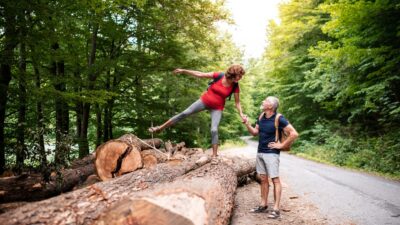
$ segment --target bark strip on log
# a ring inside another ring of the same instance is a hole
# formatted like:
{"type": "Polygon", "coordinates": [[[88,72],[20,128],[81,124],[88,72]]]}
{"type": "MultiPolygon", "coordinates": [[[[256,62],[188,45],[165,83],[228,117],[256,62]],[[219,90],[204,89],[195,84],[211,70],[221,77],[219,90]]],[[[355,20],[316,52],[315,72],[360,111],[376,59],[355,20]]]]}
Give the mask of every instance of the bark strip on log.
{"type": "Polygon", "coordinates": [[[151,139],[147,139],[140,141],[138,137],[132,134],[129,133],[122,136],[115,140],[119,140],[128,143],[128,144],[137,146],[140,150],[151,149],[152,147],[157,148],[159,148],[163,142],[162,140],[157,138],[151,139]]]}
{"type": "Polygon", "coordinates": [[[154,189],[145,191],[135,198],[116,203],[115,206],[105,212],[95,223],[99,225],[126,224],[156,225],[160,224],[169,225],[201,225],[205,224],[224,225],[228,224],[234,204],[234,195],[237,184],[237,176],[234,170],[224,162],[217,165],[209,164],[182,177],[177,178],[174,182],[161,185],[156,185],[154,189]]]}
{"type": "Polygon", "coordinates": [[[129,197],[134,196],[141,190],[146,189],[157,183],[170,182],[175,178],[183,175],[211,161],[210,158],[203,154],[198,154],[174,166],[171,162],[157,164],[154,169],[143,169],[132,172],[108,181],[100,182],[83,189],[79,189],[53,198],[38,202],[28,204],[16,209],[10,211],[0,217],[0,224],[89,224],[111,205],[116,202],[129,197]]]}

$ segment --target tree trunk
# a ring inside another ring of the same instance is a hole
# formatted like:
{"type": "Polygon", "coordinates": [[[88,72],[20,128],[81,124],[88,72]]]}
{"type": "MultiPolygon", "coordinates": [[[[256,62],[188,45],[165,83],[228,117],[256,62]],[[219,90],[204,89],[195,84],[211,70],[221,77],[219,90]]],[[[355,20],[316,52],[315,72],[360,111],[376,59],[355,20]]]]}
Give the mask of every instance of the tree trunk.
{"type": "Polygon", "coordinates": [[[112,204],[126,198],[137,195],[139,191],[151,187],[157,183],[170,182],[174,179],[200,167],[206,163],[210,162],[210,158],[202,154],[197,154],[186,161],[176,164],[172,166],[168,163],[163,163],[159,164],[153,169],[146,169],[138,170],[133,172],[111,180],[97,183],[86,188],[81,189],[39,202],[32,203],[10,211],[0,217],[0,224],[90,224],[105,210],[112,204]]]}
{"type": "MultiPolygon", "coordinates": [[[[56,166],[64,166],[69,155],[68,130],[69,132],[69,112],[68,105],[62,97],[56,97],[55,101],[56,123],[56,141],[55,158],[55,162],[56,166]]],[[[64,81],[64,61],[58,61],[56,58],[52,63],[51,72],[54,78],[54,85],[55,89],[61,93],[59,95],[66,91],[66,85],[64,81]]],[[[54,43],[52,49],[56,52],[59,48],[58,43],[54,43]]]]}
{"type": "MultiPolygon", "coordinates": [[[[49,181],[49,177],[50,173],[48,166],[45,148],[44,141],[44,134],[45,128],[44,123],[43,110],[42,103],[40,99],[37,99],[36,107],[37,111],[37,126],[36,124],[37,128],[36,134],[37,132],[37,139],[36,141],[38,142],[37,149],[39,154],[40,164],[40,170],[45,181],[49,181]]],[[[36,78],[36,86],[37,90],[40,90],[41,86],[41,80],[38,67],[37,66],[36,62],[33,58],[33,63],[34,71],[36,78]]],[[[34,51],[33,47],[32,49],[31,47],[32,51],[34,51]]]]}
{"type": "MultiPolygon", "coordinates": [[[[82,120],[79,147],[79,157],[81,158],[89,154],[89,145],[87,136],[88,128],[90,113],[90,107],[91,107],[90,103],[84,103],[83,105],[82,120]]],[[[89,74],[89,79],[88,90],[90,91],[94,89],[94,83],[97,77],[97,73],[94,68],[95,61],[96,57],[97,45],[97,37],[99,26],[97,23],[95,23],[93,29],[92,37],[91,42],[91,47],[90,56],[88,60],[89,74]]]]}
{"type": "Polygon", "coordinates": [[[16,31],[16,24],[14,10],[8,8],[9,4],[5,4],[3,7],[3,24],[5,24],[4,28],[2,41],[3,51],[1,52],[0,73],[0,174],[4,173],[5,167],[5,139],[4,135],[5,121],[5,115],[7,102],[8,88],[9,84],[11,80],[11,66],[13,61],[14,55],[13,51],[17,44],[16,31]]]}
{"type": "Polygon", "coordinates": [[[20,46],[19,74],[18,81],[19,91],[18,100],[19,98],[18,115],[18,123],[16,131],[17,135],[16,158],[16,163],[17,173],[20,173],[24,165],[25,155],[26,157],[27,149],[25,143],[25,138],[26,116],[26,107],[27,103],[26,88],[26,48],[25,44],[21,43],[20,46]]]}
{"type": "MultiPolygon", "coordinates": [[[[110,100],[107,100],[107,103],[104,107],[104,117],[103,130],[104,134],[103,138],[103,142],[105,142],[113,138],[111,136],[110,134],[111,116],[112,111],[111,110],[111,102],[115,101],[113,96],[110,100]]],[[[113,77],[111,76],[115,77],[115,72],[112,76],[110,67],[107,72],[106,82],[105,87],[106,91],[111,91],[111,79],[113,77]]],[[[109,57],[110,61],[114,60],[115,54],[115,42],[116,41],[112,40],[110,50],[109,57]]]]}
{"type": "Polygon", "coordinates": [[[101,106],[98,104],[96,104],[96,149],[100,144],[101,146],[103,133],[102,126],[102,113],[101,106]]]}
{"type": "Polygon", "coordinates": [[[103,212],[99,219],[93,223],[103,225],[122,224],[161,225],[201,225],[205,224],[214,225],[227,225],[234,207],[234,195],[237,184],[237,179],[235,171],[225,163],[221,163],[217,165],[208,164],[177,179],[170,183],[159,185],[152,189],[131,197],[115,203],[112,207],[103,212]]]}

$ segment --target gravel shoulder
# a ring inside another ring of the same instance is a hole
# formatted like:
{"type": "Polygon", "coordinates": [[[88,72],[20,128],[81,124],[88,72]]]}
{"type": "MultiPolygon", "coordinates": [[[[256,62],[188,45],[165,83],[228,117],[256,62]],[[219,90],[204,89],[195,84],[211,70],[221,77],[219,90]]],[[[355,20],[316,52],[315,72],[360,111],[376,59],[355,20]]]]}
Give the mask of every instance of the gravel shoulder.
{"type": "MultiPolygon", "coordinates": [[[[281,219],[267,219],[268,213],[250,213],[249,210],[258,205],[260,201],[260,190],[258,182],[253,181],[253,182],[237,189],[235,199],[235,206],[230,225],[251,225],[274,224],[307,224],[311,225],[322,224],[328,224],[327,219],[320,215],[317,207],[310,203],[305,199],[300,197],[293,193],[289,186],[283,182],[282,184],[283,188],[282,192],[281,209],[281,219]]],[[[272,191],[270,188],[268,209],[273,207],[273,196],[272,191]]]]}

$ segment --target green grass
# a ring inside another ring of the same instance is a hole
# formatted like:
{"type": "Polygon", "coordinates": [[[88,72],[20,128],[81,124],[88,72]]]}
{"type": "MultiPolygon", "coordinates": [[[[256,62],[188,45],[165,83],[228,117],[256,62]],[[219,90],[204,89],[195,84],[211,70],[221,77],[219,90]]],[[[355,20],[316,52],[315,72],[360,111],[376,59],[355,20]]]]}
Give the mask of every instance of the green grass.
{"type": "Polygon", "coordinates": [[[336,163],[332,160],[336,154],[335,150],[326,148],[328,147],[309,144],[306,148],[306,150],[304,149],[300,152],[296,152],[296,150],[292,151],[291,150],[291,154],[310,160],[329,165],[337,166],[355,171],[362,172],[373,175],[383,177],[387,179],[393,180],[400,181],[400,171],[396,173],[386,173],[377,171],[370,168],[362,168],[358,167],[351,163],[345,163],[345,165],[341,165],[336,163]]]}
{"type": "Polygon", "coordinates": [[[231,148],[239,147],[243,147],[246,146],[246,142],[238,138],[239,139],[231,140],[226,140],[219,148],[219,150],[223,150],[231,148]]]}

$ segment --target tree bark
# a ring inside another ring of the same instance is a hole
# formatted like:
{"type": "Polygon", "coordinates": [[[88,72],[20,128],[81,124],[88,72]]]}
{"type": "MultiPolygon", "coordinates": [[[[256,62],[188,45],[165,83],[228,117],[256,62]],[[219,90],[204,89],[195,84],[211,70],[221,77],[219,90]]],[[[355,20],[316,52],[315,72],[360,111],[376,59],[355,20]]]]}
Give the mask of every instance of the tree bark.
{"type": "Polygon", "coordinates": [[[96,111],[96,148],[101,145],[102,141],[103,134],[102,125],[102,107],[98,104],[95,105],[96,111]]]}
{"type": "Polygon", "coordinates": [[[159,148],[161,145],[163,141],[161,139],[155,138],[151,139],[147,139],[140,141],[135,135],[128,133],[118,138],[117,140],[120,140],[130,144],[138,146],[141,149],[139,150],[143,150],[151,148],[159,148]]]}
{"type": "MultiPolygon", "coordinates": [[[[42,103],[40,99],[37,99],[36,107],[37,111],[36,113],[37,115],[37,122],[36,126],[37,138],[38,145],[37,149],[39,154],[40,164],[40,170],[45,181],[49,181],[49,177],[50,173],[47,160],[44,142],[44,132],[45,128],[44,124],[43,109],[42,103]]],[[[38,67],[35,59],[33,59],[33,63],[34,71],[36,79],[36,86],[37,90],[40,90],[41,86],[41,79],[38,67]]],[[[34,50],[32,46],[31,49],[34,53],[34,50]]]]}
{"type": "MultiPolygon", "coordinates": [[[[64,65],[64,61],[58,60],[56,56],[52,63],[51,72],[53,76],[55,90],[60,92],[59,96],[55,100],[56,124],[56,141],[55,158],[55,162],[56,166],[62,166],[66,165],[66,161],[69,154],[69,144],[67,139],[69,131],[69,112],[68,105],[62,97],[61,98],[62,93],[66,91],[66,85],[64,81],[65,72],[64,65]]],[[[53,51],[57,52],[59,48],[59,44],[55,43],[52,47],[53,51]]]]}
{"type": "Polygon", "coordinates": [[[21,172],[24,165],[25,155],[26,157],[27,149],[25,143],[25,138],[26,116],[26,108],[27,104],[26,87],[26,46],[24,43],[20,43],[20,49],[19,72],[18,83],[19,89],[19,93],[18,97],[19,101],[18,108],[18,123],[16,132],[17,134],[16,158],[16,163],[17,173],[21,172]]]}
{"type": "Polygon", "coordinates": [[[112,180],[97,183],[86,188],[81,189],[39,202],[32,203],[10,211],[0,217],[0,224],[90,224],[105,210],[112,204],[130,196],[135,196],[141,190],[147,189],[157,183],[171,182],[174,179],[200,167],[206,163],[210,162],[210,158],[203,154],[196,154],[186,161],[171,166],[169,162],[159,164],[153,169],[144,169],[135,171],[112,180]]]}
{"type": "MultiPolygon", "coordinates": [[[[87,136],[90,114],[91,103],[84,103],[83,105],[81,131],[80,135],[79,150],[79,157],[81,158],[89,154],[89,145],[87,136]]],[[[90,91],[94,89],[96,78],[97,80],[97,73],[95,70],[94,66],[96,57],[97,45],[97,37],[99,28],[99,24],[95,22],[93,28],[91,43],[91,47],[90,54],[88,61],[89,73],[89,79],[88,90],[90,91]]]]}
{"type": "Polygon", "coordinates": [[[18,42],[16,36],[16,26],[17,26],[15,18],[14,10],[9,8],[11,4],[1,4],[4,13],[3,15],[5,27],[4,26],[3,45],[3,51],[1,52],[0,73],[0,174],[4,173],[5,167],[5,139],[4,135],[5,121],[5,116],[7,101],[8,90],[9,84],[11,80],[11,66],[13,62],[14,54],[14,49],[17,45],[18,42]]]}
{"type": "Polygon", "coordinates": [[[180,177],[171,183],[156,185],[153,189],[140,193],[136,196],[125,198],[123,201],[117,202],[110,208],[103,212],[99,219],[94,222],[94,224],[102,225],[123,224],[160,225],[204,225],[202,224],[224,225],[228,224],[234,204],[234,195],[237,184],[237,177],[235,171],[225,163],[221,163],[217,165],[206,164],[206,166],[191,172],[182,177],[180,177]]]}

